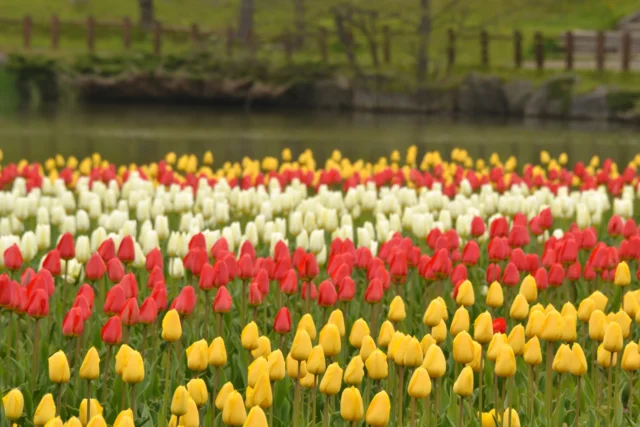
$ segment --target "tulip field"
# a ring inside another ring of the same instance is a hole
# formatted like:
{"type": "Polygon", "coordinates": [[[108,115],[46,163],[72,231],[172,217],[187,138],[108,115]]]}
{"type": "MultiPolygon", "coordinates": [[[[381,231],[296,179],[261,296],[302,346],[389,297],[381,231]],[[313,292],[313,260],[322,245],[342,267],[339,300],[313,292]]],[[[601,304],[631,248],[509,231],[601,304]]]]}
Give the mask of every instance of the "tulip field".
{"type": "Polygon", "coordinates": [[[594,157],[586,163],[542,152],[535,164],[518,164],[517,158],[472,159],[465,150],[422,153],[413,148],[375,161],[346,159],[337,149],[321,166],[308,149],[295,158],[287,148],[279,156],[215,165],[212,152],[203,156],[170,154],[150,164],[114,165],[97,154],[83,159],[57,156],[44,162],[0,163],[0,426],[161,426],[458,426],[640,426],[640,391],[636,385],[640,363],[640,228],[634,220],[640,197],[640,154],[625,165],[594,157]]]}

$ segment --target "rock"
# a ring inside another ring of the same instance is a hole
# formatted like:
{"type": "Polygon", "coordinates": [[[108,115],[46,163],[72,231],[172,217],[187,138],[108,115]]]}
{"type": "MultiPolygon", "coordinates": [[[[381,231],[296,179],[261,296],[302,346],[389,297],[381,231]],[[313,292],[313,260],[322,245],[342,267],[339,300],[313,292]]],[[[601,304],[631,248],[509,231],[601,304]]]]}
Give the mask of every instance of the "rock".
{"type": "Polygon", "coordinates": [[[532,82],[528,80],[513,80],[503,85],[507,101],[509,113],[511,115],[523,115],[524,113],[526,103],[529,99],[534,91],[534,86],[532,82]]]}
{"type": "Polygon", "coordinates": [[[559,75],[551,78],[547,80],[530,96],[525,105],[524,114],[531,117],[566,117],[570,114],[573,88],[577,81],[577,77],[572,75],[559,75]]]}
{"type": "Polygon", "coordinates": [[[608,97],[609,93],[608,89],[604,87],[600,87],[594,91],[589,93],[577,95],[572,98],[571,103],[570,116],[573,118],[597,120],[605,120],[609,118],[611,114],[608,104],[608,97]]]}
{"type": "Polygon", "coordinates": [[[509,111],[508,101],[500,78],[471,73],[463,82],[458,89],[458,107],[460,112],[464,114],[477,115],[507,115],[509,111]]]}

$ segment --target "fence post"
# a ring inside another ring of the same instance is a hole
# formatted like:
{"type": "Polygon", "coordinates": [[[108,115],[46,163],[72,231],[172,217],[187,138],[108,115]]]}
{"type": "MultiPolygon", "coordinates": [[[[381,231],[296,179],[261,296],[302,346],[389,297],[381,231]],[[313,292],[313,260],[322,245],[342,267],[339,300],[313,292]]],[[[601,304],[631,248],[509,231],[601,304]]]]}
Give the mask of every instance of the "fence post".
{"type": "Polygon", "coordinates": [[[514,33],[514,56],[515,68],[519,70],[522,66],[522,33],[517,30],[514,33]]]}
{"type": "Polygon", "coordinates": [[[449,29],[448,32],[447,60],[447,68],[449,72],[455,64],[456,52],[456,35],[454,29],[449,29]]]}
{"type": "Polygon", "coordinates": [[[228,57],[231,58],[233,55],[234,34],[234,32],[233,27],[229,26],[227,29],[227,33],[226,38],[227,36],[226,45],[226,52],[228,57]]]}
{"type": "Polygon", "coordinates": [[[536,32],[534,38],[535,49],[536,67],[538,71],[543,71],[544,67],[544,40],[543,36],[541,32],[536,32]]]}
{"type": "Polygon", "coordinates": [[[94,49],[95,39],[95,19],[91,16],[87,17],[86,27],[87,47],[90,53],[93,53],[94,49]]]}
{"type": "Polygon", "coordinates": [[[51,30],[51,47],[53,51],[57,51],[59,44],[59,19],[57,15],[52,15],[50,23],[51,27],[50,32],[51,30]]]}
{"type": "Polygon", "coordinates": [[[161,44],[162,30],[162,26],[160,22],[156,21],[154,24],[153,31],[154,35],[153,44],[153,49],[154,55],[159,56],[161,52],[161,44]]]}
{"type": "Polygon", "coordinates": [[[31,15],[26,15],[23,19],[23,43],[24,47],[26,50],[30,49],[31,45],[32,20],[30,16],[31,15]]]}
{"type": "Polygon", "coordinates": [[[327,36],[327,30],[325,27],[321,27],[319,31],[320,31],[319,36],[319,47],[323,63],[327,63],[328,61],[328,57],[327,36]]]}
{"type": "Polygon", "coordinates": [[[627,72],[630,68],[630,64],[632,43],[631,32],[625,31],[622,36],[621,55],[622,64],[621,65],[622,71],[627,72]]]}
{"type": "Polygon", "coordinates": [[[566,70],[573,70],[574,54],[574,39],[573,34],[570,30],[565,33],[565,54],[566,70]]]}
{"type": "Polygon", "coordinates": [[[199,47],[200,37],[199,29],[198,24],[194,23],[191,26],[191,37],[194,47],[199,47]]]}
{"type": "Polygon", "coordinates": [[[603,31],[598,31],[596,38],[596,66],[598,71],[604,71],[605,53],[605,35],[603,31]]]}
{"type": "Polygon", "coordinates": [[[390,27],[386,24],[383,28],[383,57],[385,64],[391,64],[391,34],[390,27]]]}
{"type": "Polygon", "coordinates": [[[489,66],[489,54],[488,50],[489,38],[488,32],[486,30],[482,30],[480,34],[480,41],[481,47],[480,45],[481,53],[481,64],[484,68],[489,66]]]}
{"type": "Polygon", "coordinates": [[[130,49],[131,45],[131,21],[129,17],[125,17],[124,16],[122,26],[123,24],[123,45],[125,49],[126,50],[130,49]]]}

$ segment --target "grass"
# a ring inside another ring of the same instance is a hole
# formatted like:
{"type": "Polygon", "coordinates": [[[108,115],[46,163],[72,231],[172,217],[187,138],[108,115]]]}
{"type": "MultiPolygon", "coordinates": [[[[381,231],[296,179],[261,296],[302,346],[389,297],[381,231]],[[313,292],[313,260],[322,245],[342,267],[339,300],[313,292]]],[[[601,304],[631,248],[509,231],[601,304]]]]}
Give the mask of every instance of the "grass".
{"type": "MultiPolygon", "coordinates": [[[[639,9],[635,0],[487,0],[482,2],[461,0],[454,9],[447,9],[450,0],[432,0],[434,18],[431,42],[432,72],[441,76],[446,65],[446,29],[453,28],[459,30],[455,63],[461,67],[475,67],[480,61],[478,32],[484,28],[492,35],[501,36],[492,38],[489,51],[492,68],[510,68],[513,63],[513,44],[502,36],[512,36],[514,29],[520,30],[524,37],[524,53],[530,59],[533,53],[533,32],[542,31],[551,41],[567,29],[613,29],[620,18],[639,9]]],[[[92,15],[98,20],[118,20],[127,15],[135,21],[138,13],[137,2],[130,0],[34,0],[27,2],[16,0],[5,0],[0,17],[19,19],[30,13],[35,23],[32,47],[33,51],[50,53],[49,19],[54,12],[62,21],[69,20],[81,21],[92,15]]],[[[393,0],[352,0],[351,3],[380,11],[379,25],[388,25],[395,34],[391,46],[391,63],[382,67],[384,72],[413,81],[418,39],[415,34],[419,12],[417,1],[405,2],[401,12],[397,12],[397,2],[393,0]]],[[[228,27],[237,25],[238,0],[155,0],[156,19],[168,25],[188,26],[196,22],[202,29],[217,30],[222,36],[228,27]]],[[[285,55],[282,44],[265,42],[272,41],[285,30],[293,28],[293,2],[289,0],[270,0],[256,4],[256,33],[262,44],[257,55],[283,62],[285,55]]],[[[86,52],[85,29],[81,26],[63,26],[61,30],[59,55],[74,55],[86,52]]],[[[321,2],[306,2],[306,14],[310,31],[322,26],[333,30],[330,8],[343,2],[336,0],[328,0],[321,2]]],[[[121,30],[101,27],[96,30],[96,51],[100,53],[119,53],[123,51],[121,30]]],[[[22,47],[22,34],[20,25],[3,25],[0,31],[0,51],[20,51],[22,47]]],[[[187,34],[163,36],[162,53],[183,53],[193,48],[187,34]]],[[[153,35],[135,29],[133,36],[133,49],[138,52],[152,52],[153,35]]],[[[317,42],[311,38],[304,50],[296,53],[294,60],[317,60],[320,55],[317,42]]],[[[344,63],[345,59],[341,45],[335,36],[330,36],[328,43],[331,63],[344,63]]],[[[356,32],[358,61],[366,68],[372,65],[364,37],[356,32]]],[[[224,54],[224,39],[212,35],[203,42],[203,48],[224,54]]]]}

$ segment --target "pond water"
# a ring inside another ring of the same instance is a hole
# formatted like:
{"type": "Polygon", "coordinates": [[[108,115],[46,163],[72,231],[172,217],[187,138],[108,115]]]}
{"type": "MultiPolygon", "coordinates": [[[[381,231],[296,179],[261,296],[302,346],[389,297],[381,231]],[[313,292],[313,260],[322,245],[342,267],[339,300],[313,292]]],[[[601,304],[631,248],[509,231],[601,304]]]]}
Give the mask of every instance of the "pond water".
{"type": "Polygon", "coordinates": [[[23,158],[41,161],[58,153],[80,157],[99,151],[106,159],[118,163],[158,161],[166,152],[201,154],[212,149],[218,166],[225,160],[235,161],[247,156],[259,158],[268,155],[278,156],[283,148],[289,147],[295,155],[307,148],[312,148],[318,161],[323,162],[336,147],[351,159],[362,158],[373,161],[395,149],[403,151],[412,144],[417,145],[421,154],[428,150],[440,150],[446,155],[455,147],[467,148],[472,156],[488,157],[494,151],[503,156],[516,155],[520,163],[537,161],[540,150],[549,150],[553,156],[565,151],[572,161],[585,160],[596,154],[625,163],[640,150],[640,128],[612,123],[537,121],[483,121],[411,115],[385,115],[347,112],[339,113],[282,110],[248,112],[185,107],[165,107],[134,105],[114,106],[78,106],[53,109],[0,110],[0,147],[4,152],[5,161],[17,161],[23,158]]]}

